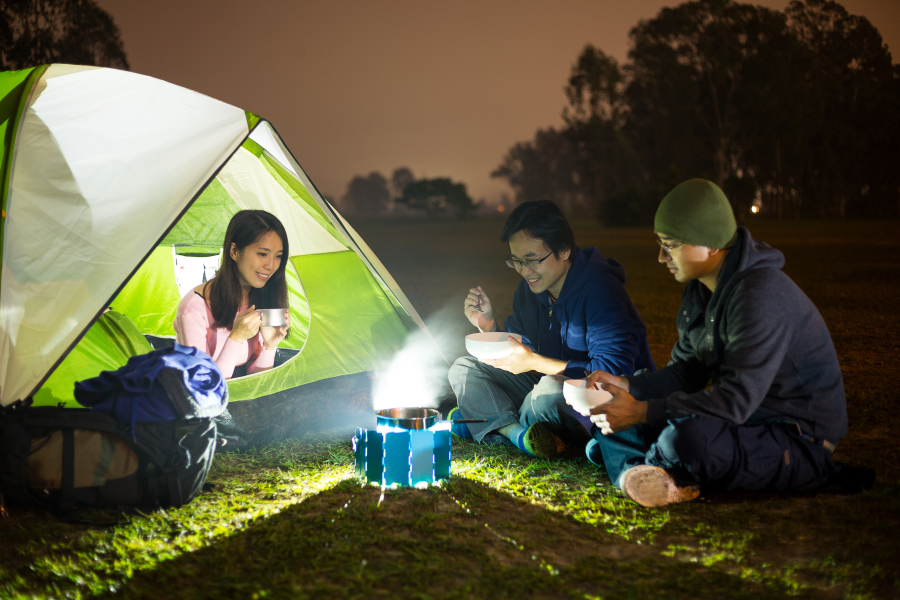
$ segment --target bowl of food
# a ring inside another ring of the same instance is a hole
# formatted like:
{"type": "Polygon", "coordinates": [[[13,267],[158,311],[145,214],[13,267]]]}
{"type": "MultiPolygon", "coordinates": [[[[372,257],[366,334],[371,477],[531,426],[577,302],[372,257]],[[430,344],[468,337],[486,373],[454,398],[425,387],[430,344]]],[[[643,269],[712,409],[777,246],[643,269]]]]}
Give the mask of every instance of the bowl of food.
{"type": "Polygon", "coordinates": [[[566,401],[572,408],[584,416],[589,416],[590,409],[609,401],[612,397],[612,393],[604,390],[591,387],[587,387],[587,380],[583,379],[570,379],[564,381],[563,390],[563,394],[566,401]]]}
{"type": "Polygon", "coordinates": [[[508,340],[514,338],[521,343],[521,335],[505,332],[488,332],[486,333],[478,333],[467,335],[465,340],[466,350],[473,356],[480,359],[502,359],[512,354],[514,347],[508,340]]]}

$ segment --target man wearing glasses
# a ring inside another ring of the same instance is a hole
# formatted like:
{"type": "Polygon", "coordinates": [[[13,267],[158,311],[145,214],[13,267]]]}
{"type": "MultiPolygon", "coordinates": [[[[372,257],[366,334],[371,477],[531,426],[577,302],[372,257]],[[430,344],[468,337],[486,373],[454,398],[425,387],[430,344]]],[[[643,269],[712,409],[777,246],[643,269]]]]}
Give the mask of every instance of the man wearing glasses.
{"type": "Polygon", "coordinates": [[[593,409],[591,419],[597,426],[586,451],[593,463],[604,464],[612,480],[636,503],[650,507],[696,498],[702,488],[713,491],[809,492],[831,483],[853,492],[871,485],[875,472],[834,465],[831,453],[848,428],[842,374],[828,329],[813,303],[781,269],[785,262],[782,253],[752,238],[747,228],[737,228],[731,206],[720,189],[708,180],[694,179],[679,185],[664,198],[656,214],[654,228],[660,247],[659,260],[680,283],[687,283],[677,318],[678,338],[669,364],[659,371],[621,377],[600,369],[589,378],[614,395],[610,401],[593,409]],[[629,440],[641,439],[643,444],[623,443],[621,433],[630,433],[629,440]]]}
{"type": "MultiPolygon", "coordinates": [[[[487,419],[486,424],[456,425],[453,431],[482,443],[511,443],[534,457],[551,458],[581,453],[589,439],[590,421],[567,406],[562,394],[563,378],[580,378],[597,369],[628,376],[639,369],[654,369],[643,324],[624,289],[624,270],[618,262],[604,258],[597,248],[578,249],[570,226],[558,207],[550,200],[523,203],[510,214],[500,239],[508,245],[507,265],[523,277],[514,295],[513,314],[503,324],[506,331],[522,335],[522,343],[511,340],[516,350],[505,359],[480,361],[472,357],[460,357],[450,369],[449,380],[458,400],[458,414],[467,419],[487,419]]],[[[470,290],[464,302],[464,314],[480,332],[498,331],[489,297],[480,286],[470,290]]]]}

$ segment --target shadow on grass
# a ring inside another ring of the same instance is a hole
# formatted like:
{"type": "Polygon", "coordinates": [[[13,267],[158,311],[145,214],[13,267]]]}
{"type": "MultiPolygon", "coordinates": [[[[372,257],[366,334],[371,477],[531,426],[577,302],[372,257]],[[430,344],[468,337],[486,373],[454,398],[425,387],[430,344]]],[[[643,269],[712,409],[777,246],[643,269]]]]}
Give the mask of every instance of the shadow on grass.
{"type": "Polygon", "coordinates": [[[348,480],[195,551],[158,564],[155,569],[140,572],[100,598],[250,598],[274,597],[366,598],[398,594],[411,598],[482,598],[705,597],[742,597],[781,596],[787,589],[765,582],[748,582],[737,576],[660,555],[658,549],[633,543],[550,510],[514,498],[478,482],[457,477],[440,488],[385,490],[348,480]]]}

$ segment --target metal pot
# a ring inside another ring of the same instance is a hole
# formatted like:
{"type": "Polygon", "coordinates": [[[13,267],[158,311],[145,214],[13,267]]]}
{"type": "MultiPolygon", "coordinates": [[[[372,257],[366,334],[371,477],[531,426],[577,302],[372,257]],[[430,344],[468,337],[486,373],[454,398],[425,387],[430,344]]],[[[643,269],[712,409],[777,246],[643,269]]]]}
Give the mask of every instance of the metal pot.
{"type": "Polygon", "coordinates": [[[261,317],[261,326],[268,327],[278,327],[286,325],[286,319],[285,314],[287,309],[279,308],[275,308],[273,309],[257,309],[261,317]]]}
{"type": "Polygon", "coordinates": [[[426,429],[438,423],[446,422],[453,423],[485,423],[488,419],[454,419],[449,421],[441,420],[439,410],[428,408],[390,408],[376,411],[377,424],[387,426],[413,430],[426,429]]]}

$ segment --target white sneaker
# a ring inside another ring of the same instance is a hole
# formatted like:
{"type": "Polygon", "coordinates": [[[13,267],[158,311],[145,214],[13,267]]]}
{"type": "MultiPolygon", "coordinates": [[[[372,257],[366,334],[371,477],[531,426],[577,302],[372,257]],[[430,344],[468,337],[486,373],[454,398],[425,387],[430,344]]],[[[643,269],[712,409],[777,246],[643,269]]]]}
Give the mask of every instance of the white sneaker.
{"type": "Polygon", "coordinates": [[[680,487],[664,469],[647,465],[638,465],[627,470],[620,475],[619,486],[626,495],[635,502],[644,507],[656,507],[663,506],[673,503],[692,500],[699,496],[700,490],[697,486],[680,487]]]}

